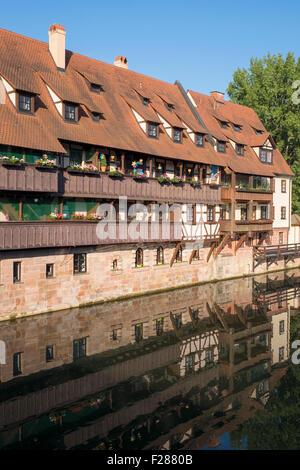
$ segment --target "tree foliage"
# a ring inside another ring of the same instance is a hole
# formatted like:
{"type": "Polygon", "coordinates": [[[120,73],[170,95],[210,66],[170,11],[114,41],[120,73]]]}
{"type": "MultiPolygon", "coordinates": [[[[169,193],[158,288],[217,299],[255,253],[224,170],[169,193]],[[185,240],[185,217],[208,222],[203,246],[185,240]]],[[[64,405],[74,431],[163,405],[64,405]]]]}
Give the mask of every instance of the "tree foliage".
{"type": "Polygon", "coordinates": [[[231,101],[254,109],[266,128],[273,137],[279,149],[295,173],[295,178],[293,182],[293,212],[300,214],[300,104],[294,104],[292,96],[297,97],[300,103],[300,83],[293,89],[293,83],[300,79],[300,57],[296,60],[293,53],[289,52],[285,58],[280,54],[274,55],[269,54],[262,59],[251,58],[248,70],[239,68],[233,73],[233,79],[229,84],[227,91],[231,101]]]}

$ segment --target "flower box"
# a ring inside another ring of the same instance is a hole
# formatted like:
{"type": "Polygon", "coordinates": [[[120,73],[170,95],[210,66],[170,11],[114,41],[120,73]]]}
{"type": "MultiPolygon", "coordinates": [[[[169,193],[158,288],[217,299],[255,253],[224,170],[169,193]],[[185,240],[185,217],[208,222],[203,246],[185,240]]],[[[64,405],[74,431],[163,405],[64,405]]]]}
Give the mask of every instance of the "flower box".
{"type": "Polygon", "coordinates": [[[98,170],[94,170],[78,169],[68,167],[67,170],[69,173],[82,174],[99,175],[99,171],[98,170]]]}
{"type": "Polygon", "coordinates": [[[171,182],[171,178],[166,175],[164,175],[157,178],[157,179],[160,184],[170,184],[171,182]]]}
{"type": "Polygon", "coordinates": [[[199,187],[201,186],[201,182],[196,180],[191,180],[190,183],[191,186],[195,187],[199,187]]]}
{"type": "Polygon", "coordinates": [[[171,180],[172,184],[181,184],[183,183],[183,179],[180,177],[175,177],[171,180]]]}
{"type": "Polygon", "coordinates": [[[123,178],[123,174],[119,171],[117,170],[112,170],[114,171],[111,171],[107,174],[112,178],[123,178]]]}
{"type": "Polygon", "coordinates": [[[133,179],[135,179],[137,181],[147,181],[148,179],[149,178],[145,175],[137,174],[137,173],[133,175],[133,179]]]}

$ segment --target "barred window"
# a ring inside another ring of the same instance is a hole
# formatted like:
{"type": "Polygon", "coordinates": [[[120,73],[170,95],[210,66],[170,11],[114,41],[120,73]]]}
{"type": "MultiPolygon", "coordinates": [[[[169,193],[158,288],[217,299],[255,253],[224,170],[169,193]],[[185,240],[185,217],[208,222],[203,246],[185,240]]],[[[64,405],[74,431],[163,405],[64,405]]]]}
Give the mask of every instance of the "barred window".
{"type": "Polygon", "coordinates": [[[74,263],[73,270],[74,274],[77,273],[85,273],[86,271],[87,264],[86,261],[86,254],[81,253],[79,254],[74,254],[74,263]]]}

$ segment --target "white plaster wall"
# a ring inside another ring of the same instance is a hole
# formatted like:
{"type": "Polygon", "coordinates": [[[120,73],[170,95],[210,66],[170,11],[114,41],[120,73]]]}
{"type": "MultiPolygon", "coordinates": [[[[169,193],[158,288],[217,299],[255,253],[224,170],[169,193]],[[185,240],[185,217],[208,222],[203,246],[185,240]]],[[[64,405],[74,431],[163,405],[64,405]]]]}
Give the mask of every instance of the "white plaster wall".
{"type": "Polygon", "coordinates": [[[275,185],[275,190],[273,194],[273,203],[275,210],[275,217],[273,223],[273,228],[290,228],[291,212],[291,178],[284,176],[280,177],[275,177],[274,180],[275,185]],[[286,220],[281,220],[281,209],[282,205],[286,207],[286,220]],[[286,180],[286,193],[281,193],[281,180],[286,180]]]}

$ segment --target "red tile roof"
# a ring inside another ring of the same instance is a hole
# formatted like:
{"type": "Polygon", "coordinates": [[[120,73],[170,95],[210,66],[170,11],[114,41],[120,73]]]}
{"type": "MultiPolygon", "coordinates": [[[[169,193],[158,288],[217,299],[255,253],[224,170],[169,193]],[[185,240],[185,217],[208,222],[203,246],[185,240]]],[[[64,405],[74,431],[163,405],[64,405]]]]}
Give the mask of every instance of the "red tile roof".
{"type": "Polygon", "coordinates": [[[40,104],[34,116],[22,115],[15,110],[7,96],[5,105],[0,105],[0,143],[15,146],[61,152],[65,152],[60,142],[66,141],[138,152],[151,155],[190,161],[208,163],[222,166],[226,165],[221,155],[217,154],[210,143],[206,142],[205,148],[198,148],[184,130],[182,144],[174,143],[164,130],[163,125],[159,123],[159,139],[152,139],[144,134],[130,108],[135,109],[144,119],[160,123],[155,109],[173,126],[183,126],[182,121],[195,131],[204,130],[191,111],[178,87],[174,85],[122,68],[89,58],[70,51],[66,51],[66,69],[64,74],[58,70],[48,49],[48,43],[42,42],[0,29],[0,73],[13,87],[39,94],[40,104]],[[82,104],[79,123],[68,123],[63,120],[55,106],[45,84],[46,84],[63,100],[82,104]],[[92,120],[87,110],[101,112],[104,118],[97,122],[92,120]],[[86,80],[101,86],[102,92],[98,94],[91,91],[86,80]],[[148,106],[143,105],[137,91],[149,98],[150,102],[148,106]],[[171,113],[161,99],[175,106],[171,113]]]}
{"type": "Polygon", "coordinates": [[[203,121],[208,128],[212,136],[219,140],[223,140],[227,141],[226,153],[223,157],[229,167],[235,172],[259,175],[274,176],[274,174],[293,175],[292,171],[284,158],[277,148],[273,152],[273,165],[261,163],[253,148],[261,146],[270,138],[270,134],[266,130],[253,109],[226,101],[223,104],[215,100],[214,96],[209,96],[192,91],[188,91],[197,107],[197,111],[203,121]],[[244,157],[237,155],[229,140],[239,144],[245,145],[244,157]],[[227,129],[221,128],[219,120],[229,123],[227,129]],[[242,127],[238,132],[233,129],[233,123],[242,127]],[[263,134],[256,134],[255,129],[263,131],[263,134]]]}

